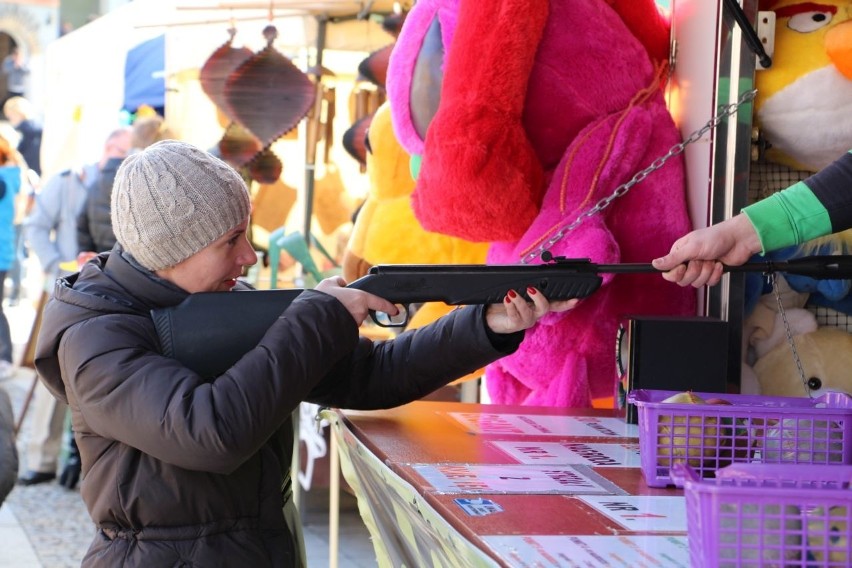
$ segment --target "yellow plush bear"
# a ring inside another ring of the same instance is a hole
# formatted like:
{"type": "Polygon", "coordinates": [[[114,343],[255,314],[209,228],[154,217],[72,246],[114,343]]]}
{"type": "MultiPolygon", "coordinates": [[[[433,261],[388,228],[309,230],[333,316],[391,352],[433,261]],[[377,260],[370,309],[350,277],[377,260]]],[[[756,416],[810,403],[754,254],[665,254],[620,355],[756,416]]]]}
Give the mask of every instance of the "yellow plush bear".
{"type": "MultiPolygon", "coordinates": [[[[365,274],[373,264],[481,264],[485,262],[488,243],[473,243],[454,237],[426,231],[415,218],[409,199],[415,185],[409,170],[409,157],[397,141],[392,128],[389,106],[385,102],[375,113],[368,132],[369,152],[367,158],[367,168],[370,184],[368,196],[358,214],[343,260],[343,277],[350,282],[365,274]]],[[[434,320],[453,309],[439,302],[423,304],[412,319],[408,327],[418,327],[434,320]]]]}
{"type": "MultiPolygon", "coordinates": [[[[849,372],[852,361],[852,334],[842,329],[827,327],[822,327],[794,335],[793,339],[804,374],[803,380],[785,334],[781,333],[774,334],[773,344],[766,344],[767,351],[755,362],[753,369],[756,375],[760,394],[769,396],[816,397],[830,391],[837,391],[852,394],[852,377],[849,372]]],[[[795,312],[807,312],[807,310],[794,309],[787,316],[792,317],[795,312]]],[[[793,332],[799,331],[793,325],[793,332]]]]}

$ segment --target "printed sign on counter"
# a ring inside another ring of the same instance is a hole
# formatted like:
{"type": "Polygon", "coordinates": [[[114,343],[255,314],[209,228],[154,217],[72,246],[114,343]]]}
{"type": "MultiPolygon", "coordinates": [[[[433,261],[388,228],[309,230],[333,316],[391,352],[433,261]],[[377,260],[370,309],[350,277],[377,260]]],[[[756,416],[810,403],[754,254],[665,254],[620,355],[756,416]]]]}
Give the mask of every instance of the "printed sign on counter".
{"type": "Polygon", "coordinates": [[[485,516],[503,512],[503,508],[493,500],[485,498],[457,498],[453,500],[464,512],[470,516],[485,516]]]}
{"type": "Polygon", "coordinates": [[[581,496],[577,498],[605,516],[611,519],[626,529],[639,532],[681,532],[686,533],[687,529],[685,498],[682,496],[637,496],[628,495],[615,498],[604,496],[581,496]]]}
{"type": "Polygon", "coordinates": [[[592,437],[638,437],[638,426],[626,423],[624,419],[612,417],[562,416],[527,414],[516,414],[449,412],[449,416],[456,420],[468,431],[483,434],[503,434],[537,436],[592,437]]]}
{"type": "Polygon", "coordinates": [[[589,494],[622,495],[626,493],[612,483],[585,466],[537,466],[509,465],[449,464],[414,464],[410,466],[435,489],[443,493],[493,493],[538,494],[550,493],[563,494],[589,494]]]}
{"type": "Polygon", "coordinates": [[[615,443],[587,443],[563,441],[558,442],[522,441],[492,441],[488,442],[512,457],[519,463],[524,464],[573,465],[586,465],[596,467],[641,467],[641,462],[638,443],[619,444],[615,443]]]}
{"type": "Polygon", "coordinates": [[[526,568],[545,566],[556,566],[568,568],[579,567],[658,568],[689,568],[690,564],[686,537],[653,535],[647,536],[576,536],[554,535],[531,535],[527,536],[484,536],[484,541],[513,567],[526,568]]]}

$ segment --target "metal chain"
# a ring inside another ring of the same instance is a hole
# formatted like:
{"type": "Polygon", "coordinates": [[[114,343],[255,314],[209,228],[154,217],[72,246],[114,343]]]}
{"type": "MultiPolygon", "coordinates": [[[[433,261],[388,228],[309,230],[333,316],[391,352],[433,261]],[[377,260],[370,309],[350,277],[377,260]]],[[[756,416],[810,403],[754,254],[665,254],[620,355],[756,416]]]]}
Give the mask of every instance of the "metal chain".
{"type": "Polygon", "coordinates": [[[778,307],[779,312],[782,318],[787,340],[803,386],[807,397],[813,398],[811,390],[808,385],[808,381],[793,337],[792,329],[788,321],[782,300],[780,290],[775,272],[769,272],[768,277],[773,290],[778,307]]]}
{"type": "Polygon", "coordinates": [[[616,199],[626,194],[633,186],[642,181],[652,173],[664,166],[668,160],[682,153],[688,145],[701,139],[705,134],[719,125],[723,119],[736,113],[742,105],[753,100],[758,91],[753,89],[742,93],[735,103],[721,106],[718,112],[707,123],[687,137],[683,142],[673,145],[666,154],[657,158],[647,167],[636,174],[627,182],[618,186],[612,194],[602,199],[589,209],[582,213],[572,222],[564,226],[548,240],[543,243],[539,248],[529,253],[520,260],[523,265],[539,257],[562,239],[565,235],[578,227],[586,218],[596,215],[605,209],[616,199]]]}

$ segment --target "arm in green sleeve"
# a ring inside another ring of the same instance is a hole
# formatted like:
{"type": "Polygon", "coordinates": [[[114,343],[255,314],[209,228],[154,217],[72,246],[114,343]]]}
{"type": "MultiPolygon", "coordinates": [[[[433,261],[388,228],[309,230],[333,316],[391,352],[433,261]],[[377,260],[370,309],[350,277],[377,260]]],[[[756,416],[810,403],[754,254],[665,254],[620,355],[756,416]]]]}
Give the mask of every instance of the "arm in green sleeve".
{"type": "Polygon", "coordinates": [[[743,213],[749,218],[758,233],[764,253],[803,242],[832,233],[832,226],[828,211],[804,182],[799,182],[790,187],[743,209],[743,213]]]}

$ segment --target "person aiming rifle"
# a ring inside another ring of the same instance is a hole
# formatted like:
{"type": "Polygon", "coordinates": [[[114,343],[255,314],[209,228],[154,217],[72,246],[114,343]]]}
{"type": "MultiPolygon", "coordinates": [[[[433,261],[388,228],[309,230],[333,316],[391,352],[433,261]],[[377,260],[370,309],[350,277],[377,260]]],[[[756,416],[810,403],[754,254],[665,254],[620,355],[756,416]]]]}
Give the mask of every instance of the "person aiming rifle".
{"type": "Polygon", "coordinates": [[[298,516],[292,498],[290,469],[293,447],[292,412],[303,401],[340,408],[381,409],[408,403],[515,350],[529,328],[548,313],[572,309],[577,299],[550,303],[538,289],[507,290],[498,304],[466,306],[426,326],[382,342],[359,337],[359,327],[371,310],[396,314],[397,308],[384,298],[349,287],[338,277],[322,280],[315,289],[302,292],[269,327],[256,346],[218,376],[205,377],[162,353],[150,311],[178,305],[190,295],[247,288],[237,277],[258,258],[246,236],[250,211],[249,191],[240,175],[226,163],[189,144],[167,139],[129,156],[118,169],[111,198],[111,217],[118,244],[85,264],[79,273],[59,279],[44,313],[35,360],[37,372],[53,394],[69,404],[83,471],[81,493],[98,532],[81,564],[86,567],[198,565],[271,566],[305,566],[305,556],[298,516]]]}

